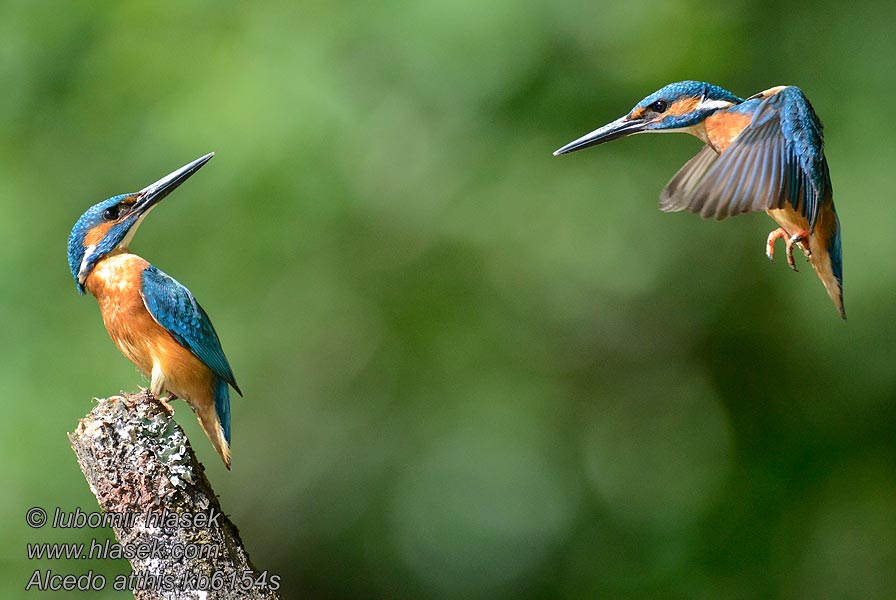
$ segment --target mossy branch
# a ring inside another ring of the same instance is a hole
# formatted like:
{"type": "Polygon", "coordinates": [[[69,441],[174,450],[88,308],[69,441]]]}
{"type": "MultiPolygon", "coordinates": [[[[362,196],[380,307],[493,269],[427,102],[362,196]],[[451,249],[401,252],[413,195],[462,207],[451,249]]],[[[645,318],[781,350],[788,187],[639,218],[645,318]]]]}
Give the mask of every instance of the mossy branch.
{"type": "Polygon", "coordinates": [[[217,498],[183,431],[175,422],[163,404],[149,392],[100,400],[69,437],[85,478],[109,521],[122,548],[146,551],[130,559],[135,598],[141,600],[172,599],[277,599],[280,581],[278,576],[258,571],[250,562],[236,527],[222,512],[217,498]]]}

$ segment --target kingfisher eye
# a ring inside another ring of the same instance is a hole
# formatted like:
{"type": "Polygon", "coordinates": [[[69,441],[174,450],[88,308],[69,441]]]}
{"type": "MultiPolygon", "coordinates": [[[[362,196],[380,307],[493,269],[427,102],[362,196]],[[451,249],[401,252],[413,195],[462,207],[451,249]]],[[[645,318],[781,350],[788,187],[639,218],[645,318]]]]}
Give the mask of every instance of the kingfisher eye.
{"type": "Polygon", "coordinates": [[[102,214],[104,220],[108,221],[112,221],[117,219],[119,215],[120,207],[119,205],[114,205],[104,210],[102,214]]]}
{"type": "Polygon", "coordinates": [[[658,113],[662,113],[666,111],[668,107],[668,103],[664,100],[659,100],[650,105],[651,111],[658,113]]]}

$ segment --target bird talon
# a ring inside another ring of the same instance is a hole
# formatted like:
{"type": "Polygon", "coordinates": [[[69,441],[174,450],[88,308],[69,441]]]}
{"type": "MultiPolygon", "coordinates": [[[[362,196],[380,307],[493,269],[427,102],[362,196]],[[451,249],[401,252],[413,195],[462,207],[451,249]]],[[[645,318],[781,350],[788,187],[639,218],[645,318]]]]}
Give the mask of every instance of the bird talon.
{"type": "Polygon", "coordinates": [[[812,254],[810,249],[807,244],[809,233],[806,231],[800,231],[790,237],[788,241],[790,245],[797,245],[806,257],[807,259],[811,259],[812,254]]]}
{"type": "Polygon", "coordinates": [[[806,243],[808,239],[809,233],[808,231],[799,231],[787,238],[786,245],[786,250],[789,265],[794,272],[798,272],[793,256],[793,250],[794,246],[799,247],[802,252],[809,258],[811,258],[811,253],[806,243]]]}
{"type": "Polygon", "coordinates": [[[794,257],[793,258],[792,246],[788,246],[786,249],[787,262],[789,267],[795,272],[798,272],[798,268],[796,267],[794,257]]]}
{"type": "Polygon", "coordinates": [[[170,392],[167,396],[163,397],[160,396],[158,399],[160,403],[163,407],[170,415],[174,415],[175,411],[173,407],[168,403],[177,399],[176,395],[170,392]]]}
{"type": "Polygon", "coordinates": [[[782,227],[770,232],[767,238],[766,251],[766,256],[770,262],[774,263],[774,246],[777,239],[782,238],[786,238],[788,234],[786,232],[782,227]]]}
{"type": "Polygon", "coordinates": [[[785,239],[785,252],[788,265],[794,272],[799,272],[794,260],[793,253],[794,246],[799,247],[802,252],[806,255],[807,259],[811,260],[811,251],[806,244],[809,234],[807,231],[800,231],[795,234],[791,235],[781,227],[768,234],[766,255],[773,263],[774,249],[774,244],[777,239],[785,239]]]}

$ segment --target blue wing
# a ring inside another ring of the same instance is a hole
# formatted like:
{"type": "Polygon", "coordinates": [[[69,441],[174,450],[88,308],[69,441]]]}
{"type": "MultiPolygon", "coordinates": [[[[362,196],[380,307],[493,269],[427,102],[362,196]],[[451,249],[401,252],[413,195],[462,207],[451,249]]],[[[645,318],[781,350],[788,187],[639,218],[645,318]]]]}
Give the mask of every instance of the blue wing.
{"type": "Polygon", "coordinates": [[[237,392],[241,393],[213,326],[208,316],[188,289],[165,273],[150,265],[142,272],[142,285],[141,294],[146,307],[154,319],[172,335],[178,343],[187,348],[212,370],[214,374],[232,386],[237,392]]]}
{"type": "MultiPolygon", "coordinates": [[[[675,175],[661,195],[660,207],[665,211],[687,210],[718,219],[753,211],[781,208],[788,204],[807,219],[810,229],[814,228],[821,202],[830,189],[828,166],[823,151],[822,126],[811,105],[799,88],[790,86],[760,101],[749,124],[722,154],[718,155],[709,147],[704,148],[675,175]]],[[[747,109],[750,99],[731,110],[747,109]]]]}

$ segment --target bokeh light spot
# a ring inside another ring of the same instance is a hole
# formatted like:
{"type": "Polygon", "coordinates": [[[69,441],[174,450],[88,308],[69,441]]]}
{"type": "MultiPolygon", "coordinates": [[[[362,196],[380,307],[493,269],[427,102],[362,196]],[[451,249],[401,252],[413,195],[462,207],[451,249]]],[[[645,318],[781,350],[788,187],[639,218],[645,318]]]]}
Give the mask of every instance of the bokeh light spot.
{"type": "Polygon", "coordinates": [[[467,597],[489,593],[532,571],[563,537],[574,515],[577,497],[546,450],[543,438],[535,427],[520,427],[509,405],[506,410],[490,411],[495,419],[470,424],[443,438],[414,461],[400,480],[394,496],[392,519],[397,547],[404,562],[417,578],[441,594],[467,597]]]}
{"type": "Polygon", "coordinates": [[[615,387],[595,406],[592,425],[585,431],[584,448],[589,478],[595,492],[606,502],[609,509],[639,526],[659,530],[673,530],[688,526],[711,506],[730,468],[732,443],[729,425],[713,389],[701,374],[669,368],[650,371],[620,387],[615,387]]]}

